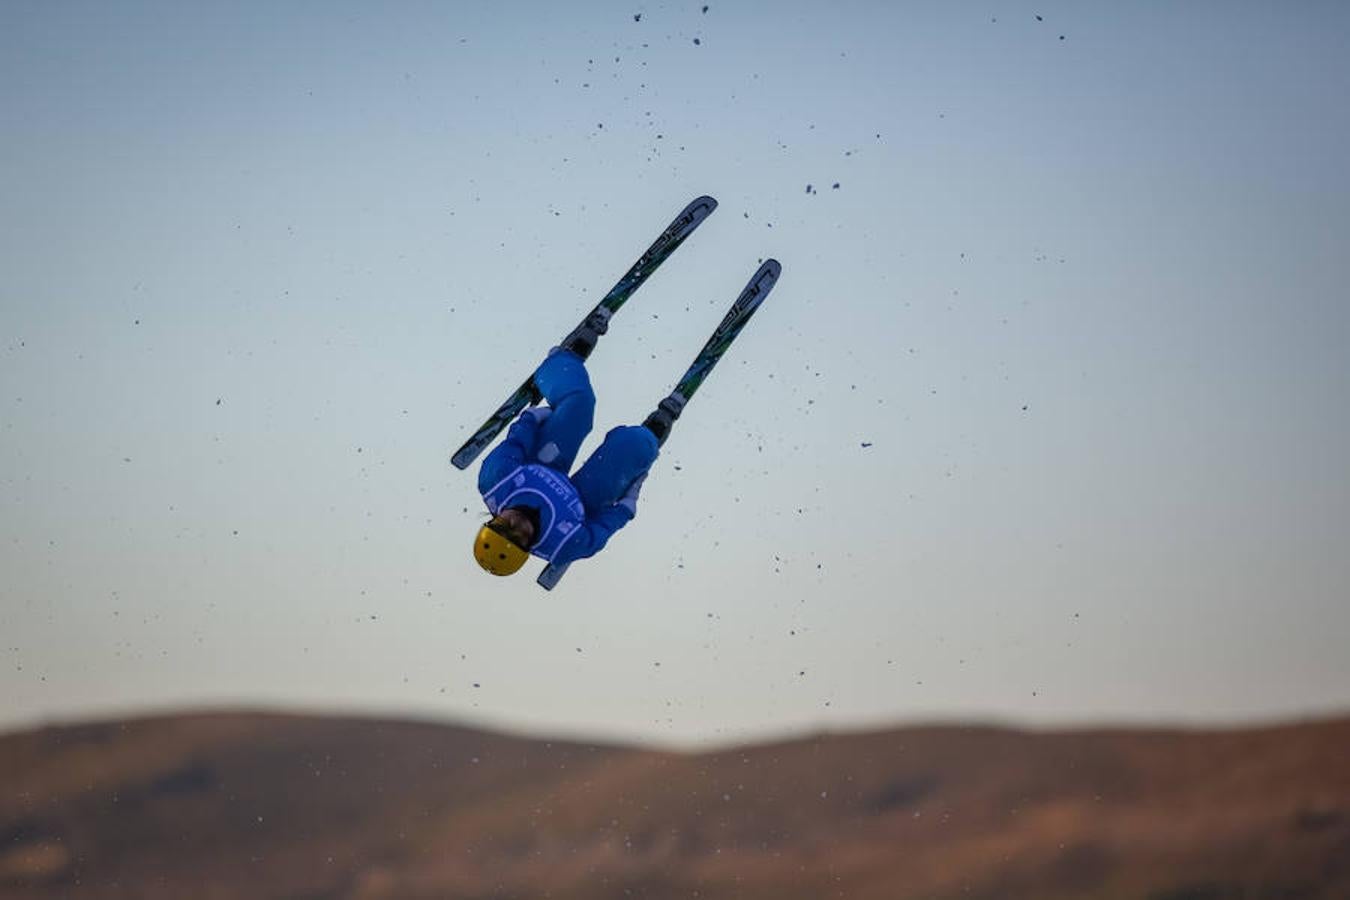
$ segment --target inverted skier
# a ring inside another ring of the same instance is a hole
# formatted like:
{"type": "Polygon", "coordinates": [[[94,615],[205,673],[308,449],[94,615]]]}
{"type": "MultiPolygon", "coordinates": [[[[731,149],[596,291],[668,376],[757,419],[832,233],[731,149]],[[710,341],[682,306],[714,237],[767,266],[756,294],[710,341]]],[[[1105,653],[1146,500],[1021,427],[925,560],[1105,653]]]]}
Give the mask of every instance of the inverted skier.
{"type": "Polygon", "coordinates": [[[609,431],[600,446],[575,473],[570,473],[581,444],[593,427],[595,395],[582,357],[568,349],[554,348],[532,376],[546,405],[531,406],[511,425],[503,442],[485,457],[478,474],[478,488],[493,518],[480,528],[474,543],[474,557],[487,572],[503,576],[516,573],[533,554],[560,568],[601,551],[613,535],[635,517],[640,488],[659,452],[658,430],[665,434],[661,422],[637,426],[619,426],[609,431]]]}
{"type": "Polygon", "coordinates": [[[536,582],[551,591],[573,561],[597,554],[616,532],[635,517],[639,491],[676,419],[776,283],[782,267],[770,258],[762,263],[668,396],[661,400],[640,426],[621,426],[608,431],[601,445],[575,473],[570,472],[581,444],[593,426],[595,396],[583,361],[604,333],[613,308],[599,305],[452,457],[454,465],[464,469],[521,408],[542,400],[546,405],[525,409],[514,420],[503,443],[483,460],[477,486],[492,517],[476,534],[474,556],[486,571],[499,575],[514,574],[532,554],[548,561],[536,582]]]}

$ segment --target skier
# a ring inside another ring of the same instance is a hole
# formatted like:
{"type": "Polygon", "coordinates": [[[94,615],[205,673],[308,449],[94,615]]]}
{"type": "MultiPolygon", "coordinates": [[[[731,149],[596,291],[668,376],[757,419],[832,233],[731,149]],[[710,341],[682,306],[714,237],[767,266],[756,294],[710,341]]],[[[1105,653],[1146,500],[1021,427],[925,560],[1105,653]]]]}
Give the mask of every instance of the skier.
{"type": "Polygon", "coordinates": [[[599,447],[575,473],[568,476],[581,444],[593,426],[595,397],[582,355],[556,346],[534,373],[533,381],[547,405],[528,407],[511,426],[504,441],[485,458],[479,471],[478,488],[492,517],[477,533],[473,550],[478,563],[492,575],[511,575],[520,569],[531,554],[542,557],[560,570],[571,562],[597,554],[617,531],[634,518],[640,489],[659,452],[658,433],[652,426],[619,426],[609,431],[599,447]]]}

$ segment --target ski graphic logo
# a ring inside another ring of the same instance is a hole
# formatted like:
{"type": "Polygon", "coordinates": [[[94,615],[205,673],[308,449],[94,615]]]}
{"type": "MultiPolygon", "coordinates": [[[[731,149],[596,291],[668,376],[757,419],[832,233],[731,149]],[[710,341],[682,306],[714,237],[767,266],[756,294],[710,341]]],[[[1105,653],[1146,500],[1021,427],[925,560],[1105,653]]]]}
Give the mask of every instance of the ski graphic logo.
{"type": "MultiPolygon", "coordinates": [[[[715,201],[709,202],[712,198],[701,198],[689,206],[635,263],[630,272],[620,283],[625,286],[628,281],[644,278],[671,253],[682,239],[715,208],[715,201]]],[[[621,293],[618,285],[610,294],[621,293]]]]}
{"type": "Polygon", "coordinates": [[[676,391],[685,398],[691,397],[726,351],[776,283],[781,268],[777,261],[770,259],[763,264],[748,283],[677,386],[676,391]]]}

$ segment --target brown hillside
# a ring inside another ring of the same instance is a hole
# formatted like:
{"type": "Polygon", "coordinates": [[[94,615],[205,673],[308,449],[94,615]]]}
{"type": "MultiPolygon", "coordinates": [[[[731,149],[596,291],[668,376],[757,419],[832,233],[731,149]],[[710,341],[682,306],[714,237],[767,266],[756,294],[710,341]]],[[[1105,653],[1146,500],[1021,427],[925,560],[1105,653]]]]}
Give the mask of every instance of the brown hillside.
{"type": "Polygon", "coordinates": [[[1350,719],[1243,731],[1114,731],[1035,733],[989,728],[933,727],[806,739],[708,754],[686,755],[516,738],[438,725],[329,718],[225,714],[160,718],[47,729],[0,738],[0,897],[570,898],[683,897],[716,898],[1141,898],[1147,900],[1350,898],[1350,719]]]}

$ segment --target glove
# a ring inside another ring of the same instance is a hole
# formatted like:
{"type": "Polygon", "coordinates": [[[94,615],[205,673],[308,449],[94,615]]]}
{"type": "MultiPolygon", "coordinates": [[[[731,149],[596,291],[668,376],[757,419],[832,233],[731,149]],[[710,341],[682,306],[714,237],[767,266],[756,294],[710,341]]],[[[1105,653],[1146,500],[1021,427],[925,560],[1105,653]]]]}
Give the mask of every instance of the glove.
{"type": "Polygon", "coordinates": [[[627,490],[618,501],[616,505],[626,508],[632,515],[636,516],[636,506],[642,484],[644,483],[649,473],[645,472],[633,481],[627,490]]]}
{"type": "Polygon", "coordinates": [[[544,405],[538,405],[529,407],[521,413],[521,419],[528,416],[534,419],[536,425],[541,424],[552,415],[552,408],[544,405]]]}

